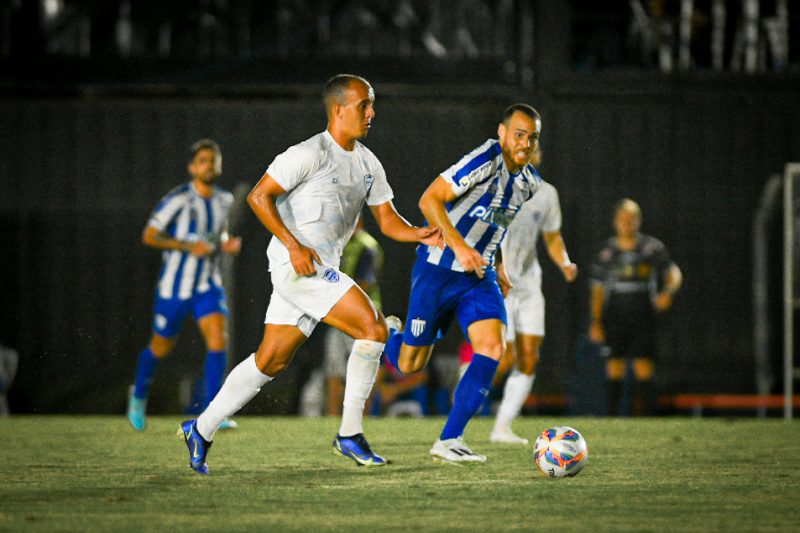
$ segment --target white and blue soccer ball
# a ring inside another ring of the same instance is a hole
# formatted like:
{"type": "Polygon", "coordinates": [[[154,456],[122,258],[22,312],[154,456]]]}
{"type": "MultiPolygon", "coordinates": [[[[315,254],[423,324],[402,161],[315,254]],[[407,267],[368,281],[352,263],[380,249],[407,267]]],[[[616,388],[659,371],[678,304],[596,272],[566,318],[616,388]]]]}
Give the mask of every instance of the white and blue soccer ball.
{"type": "Polygon", "coordinates": [[[539,435],[534,444],[534,459],[539,471],[546,476],[559,478],[576,476],[584,467],[588,458],[588,450],[586,442],[582,435],[576,430],[570,427],[559,426],[546,429],[539,435]]]}

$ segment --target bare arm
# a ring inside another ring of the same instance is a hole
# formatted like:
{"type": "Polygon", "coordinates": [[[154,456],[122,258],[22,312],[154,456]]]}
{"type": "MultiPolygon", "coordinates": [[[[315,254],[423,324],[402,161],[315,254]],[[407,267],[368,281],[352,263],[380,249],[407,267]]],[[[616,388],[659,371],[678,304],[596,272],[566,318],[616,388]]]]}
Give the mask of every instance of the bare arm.
{"type": "Polygon", "coordinates": [[[287,192],[266,172],[249,194],[247,200],[249,205],[261,223],[286,246],[290,255],[290,259],[296,273],[305,276],[313,275],[317,272],[313,262],[322,263],[316,251],[301,244],[287,228],[280,217],[276,205],[276,198],[287,192]]]}
{"type": "Polygon", "coordinates": [[[459,262],[464,268],[466,272],[473,272],[479,277],[483,278],[483,268],[489,263],[474,248],[470,246],[458,232],[449,220],[445,207],[446,203],[453,201],[457,198],[450,185],[443,177],[438,176],[423,194],[419,202],[419,206],[430,226],[440,227],[443,231],[445,244],[452,249],[459,262]]]}
{"type": "Polygon", "coordinates": [[[443,248],[444,244],[441,231],[439,227],[433,225],[421,228],[412,225],[397,212],[392,202],[390,201],[374,206],[369,207],[382,233],[392,239],[401,242],[418,242],[443,248]]]}
{"type": "Polygon", "coordinates": [[[173,238],[162,231],[153,226],[149,225],[144,230],[142,236],[142,242],[147,246],[158,249],[165,250],[175,250],[191,254],[197,257],[203,257],[212,254],[215,249],[213,244],[203,241],[197,241],[191,242],[173,238]]]}
{"type": "Polygon", "coordinates": [[[605,342],[605,332],[602,321],[603,314],[604,294],[604,286],[600,283],[594,283],[591,285],[590,294],[590,313],[591,319],[589,331],[589,336],[592,341],[596,343],[601,344],[605,342]]]}
{"type": "Polygon", "coordinates": [[[576,279],[578,271],[577,265],[572,262],[569,257],[560,230],[553,232],[544,232],[543,237],[548,253],[553,263],[558,266],[567,282],[571,283],[576,279]]]}
{"type": "Polygon", "coordinates": [[[668,310],[672,305],[674,296],[681,287],[683,278],[682,273],[678,266],[673,263],[664,275],[664,283],[662,291],[656,295],[654,303],[655,308],[660,312],[668,310]]]}

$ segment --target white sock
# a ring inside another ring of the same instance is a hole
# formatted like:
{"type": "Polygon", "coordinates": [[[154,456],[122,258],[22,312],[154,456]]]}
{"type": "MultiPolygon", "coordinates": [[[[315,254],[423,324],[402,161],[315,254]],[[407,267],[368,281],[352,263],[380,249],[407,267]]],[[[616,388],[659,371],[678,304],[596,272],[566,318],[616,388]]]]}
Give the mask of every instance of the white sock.
{"type": "Polygon", "coordinates": [[[502,401],[498,411],[494,428],[495,431],[501,431],[510,430],[511,422],[517,417],[520,412],[522,407],[530,392],[535,379],[535,374],[531,375],[526,375],[515,368],[508,377],[505,384],[502,401]]]}
{"type": "Polygon", "coordinates": [[[379,342],[361,339],[355,341],[347,363],[347,368],[341,425],[338,435],[348,437],[363,432],[362,422],[365,403],[369,396],[376,378],[381,356],[385,345],[379,342]]]}
{"type": "Polygon", "coordinates": [[[228,375],[222,387],[206,409],[197,419],[197,430],[202,437],[208,441],[212,441],[214,435],[222,421],[237,412],[259,392],[262,386],[272,380],[273,378],[262,373],[255,364],[255,354],[251,354],[251,356],[239,363],[228,375]]]}

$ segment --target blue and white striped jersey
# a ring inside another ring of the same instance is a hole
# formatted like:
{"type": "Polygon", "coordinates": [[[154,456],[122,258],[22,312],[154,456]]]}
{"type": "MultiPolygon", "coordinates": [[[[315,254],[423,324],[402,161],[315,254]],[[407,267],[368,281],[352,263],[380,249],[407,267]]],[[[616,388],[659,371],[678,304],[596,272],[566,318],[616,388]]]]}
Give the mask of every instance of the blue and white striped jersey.
{"type": "MultiPolygon", "coordinates": [[[[541,179],[533,166],[529,164],[516,174],[510,174],[505,166],[499,141],[490,138],[440,175],[450,184],[458,198],[446,206],[449,220],[470,246],[474,247],[489,263],[489,269],[494,267],[494,256],[511,222],[523,203],[531,198],[538,188],[541,179]]],[[[430,263],[456,271],[464,271],[451,248],[439,249],[433,246],[418,246],[418,255],[430,263]]]]}
{"type": "Polygon", "coordinates": [[[205,198],[198,194],[190,181],[173,189],[162,199],[151,215],[148,225],[156,228],[173,238],[190,242],[202,240],[215,244],[217,252],[201,259],[189,253],[176,250],[164,250],[163,255],[163,262],[158,285],[159,298],[188,300],[194,293],[204,293],[213,286],[222,288],[219,261],[219,251],[221,234],[225,230],[228,216],[233,202],[233,194],[217,187],[210,198],[205,198]]]}

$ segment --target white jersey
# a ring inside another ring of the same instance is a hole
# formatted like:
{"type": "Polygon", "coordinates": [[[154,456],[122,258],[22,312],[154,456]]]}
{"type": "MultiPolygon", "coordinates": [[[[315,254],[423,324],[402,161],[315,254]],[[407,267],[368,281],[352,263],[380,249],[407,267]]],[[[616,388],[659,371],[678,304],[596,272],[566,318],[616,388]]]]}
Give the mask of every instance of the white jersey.
{"type": "MultiPolygon", "coordinates": [[[[276,204],[281,219],[292,234],[304,245],[316,251],[325,264],[338,268],[343,249],[355,230],[357,219],[365,203],[370,206],[379,205],[392,200],[393,193],[387,181],[384,169],[375,155],[361,143],[356,142],[353,151],[343,150],[326,130],[288,149],[276,157],[266,171],[287,193],[277,199],[276,204]]],[[[289,252],[280,240],[273,236],[267,251],[271,267],[290,262],[289,252]]]]}
{"type": "MultiPolygon", "coordinates": [[[[502,241],[508,227],[523,203],[529,200],[537,190],[540,178],[533,166],[529,164],[525,166],[516,174],[511,174],[505,166],[499,141],[490,138],[440,175],[450,184],[457,197],[452,203],[446,205],[447,215],[454,227],[475,250],[493,267],[495,252],[502,241]]],[[[434,246],[418,246],[418,255],[428,262],[451,270],[463,272],[464,268],[455,257],[453,250],[449,246],[442,250],[434,246]]]]}
{"type": "Polygon", "coordinates": [[[536,289],[540,287],[541,281],[541,269],[537,256],[537,240],[540,232],[547,233],[561,231],[562,217],[557,188],[542,179],[540,188],[531,200],[525,203],[509,226],[507,234],[502,246],[503,261],[506,272],[515,288],[524,289],[536,289]]]}
{"type": "Polygon", "coordinates": [[[216,248],[215,253],[203,258],[198,258],[190,253],[177,250],[164,250],[163,255],[163,263],[158,286],[158,293],[161,298],[168,299],[176,298],[186,300],[196,293],[204,293],[214,286],[218,288],[222,287],[219,259],[220,235],[225,228],[233,201],[233,194],[214,186],[211,198],[205,198],[198,193],[190,181],[175,188],[164,197],[152,213],[147,225],[154,227],[175,239],[189,242],[204,241],[214,244],[216,248]]]}

